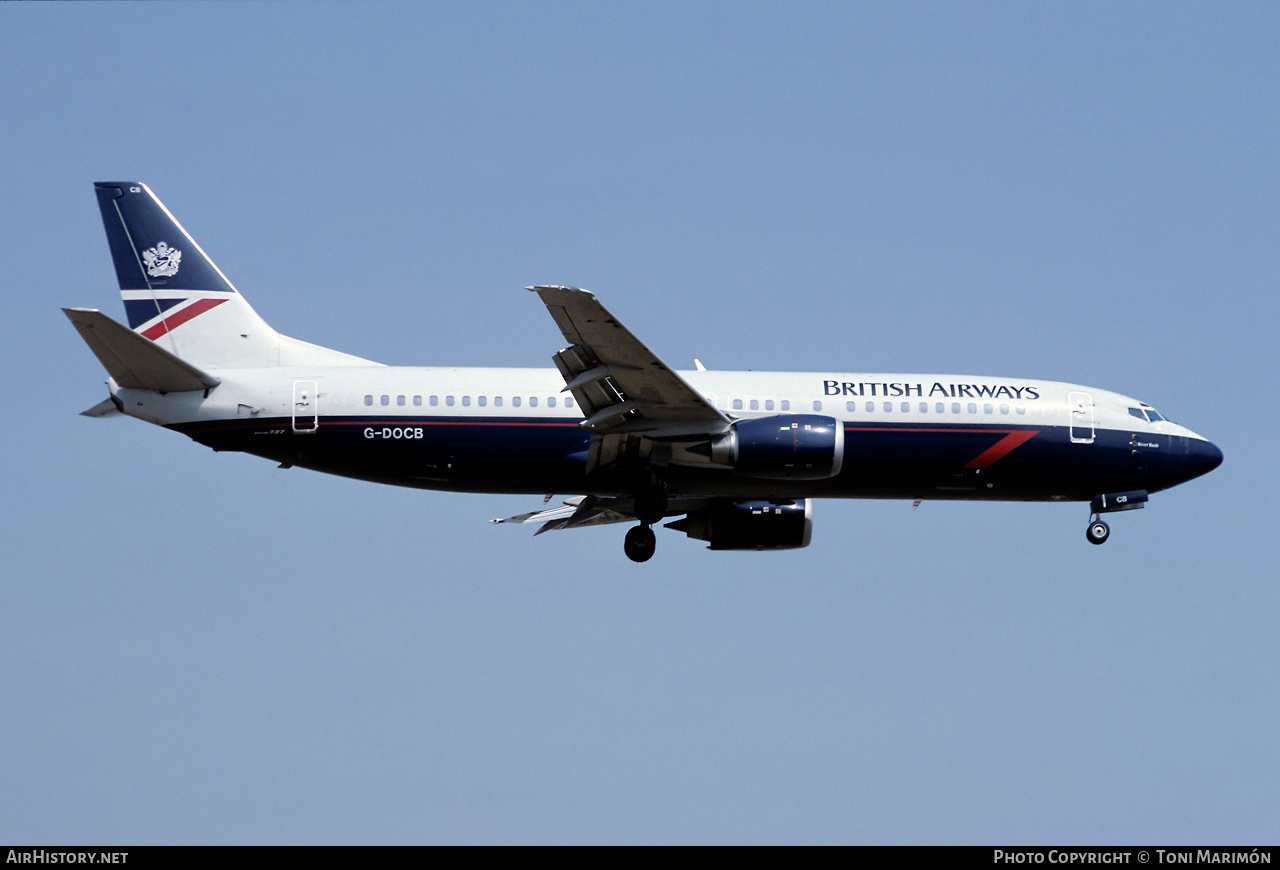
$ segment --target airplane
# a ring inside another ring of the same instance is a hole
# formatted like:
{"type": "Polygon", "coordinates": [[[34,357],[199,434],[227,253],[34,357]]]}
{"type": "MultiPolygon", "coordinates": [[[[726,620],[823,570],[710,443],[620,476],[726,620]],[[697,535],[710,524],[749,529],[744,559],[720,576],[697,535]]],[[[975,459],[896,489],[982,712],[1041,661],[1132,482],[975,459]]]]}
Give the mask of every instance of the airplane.
{"type": "Polygon", "coordinates": [[[543,531],[628,522],[623,551],[634,562],[648,561],[656,550],[655,526],[661,523],[717,550],[782,550],[809,545],[815,498],[1041,501],[1089,502],[1088,542],[1101,545],[1111,535],[1103,514],[1143,508],[1151,495],[1212,471],[1224,458],[1217,446],[1134,398],[1075,384],[1014,378],[927,374],[745,372],[671,369],[585,289],[532,285],[569,345],[551,355],[556,368],[392,367],[281,335],[262,319],[155,195],[141,182],[99,182],[94,184],[129,326],[93,309],[62,309],[108,372],[109,398],[83,413],[91,417],[126,415],[181,433],[217,451],[242,451],[289,466],[420,489],[545,495],[542,509],[491,522],[538,524],[543,531]],[[548,493],[576,493],[553,508],[548,493]]]}

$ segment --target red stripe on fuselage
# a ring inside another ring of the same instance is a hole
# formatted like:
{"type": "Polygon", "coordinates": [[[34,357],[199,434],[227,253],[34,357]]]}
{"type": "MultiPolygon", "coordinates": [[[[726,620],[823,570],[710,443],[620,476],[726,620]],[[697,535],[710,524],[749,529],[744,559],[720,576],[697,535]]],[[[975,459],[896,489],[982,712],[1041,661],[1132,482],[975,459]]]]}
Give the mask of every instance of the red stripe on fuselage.
{"type": "Polygon", "coordinates": [[[914,427],[865,427],[845,425],[845,431],[882,432],[886,431],[901,432],[936,432],[973,434],[980,433],[1003,434],[1003,438],[965,465],[965,469],[985,469],[1037,435],[1040,430],[999,430],[944,427],[940,428],[914,427]]]}
{"type": "Polygon", "coordinates": [[[141,333],[146,338],[154,340],[201,314],[228,300],[224,298],[203,298],[178,310],[174,314],[149,328],[141,333]]]}
{"type": "Polygon", "coordinates": [[[1037,430],[1023,430],[1011,432],[995,444],[977,456],[966,465],[965,469],[985,469],[1015,449],[1028,441],[1037,434],[1037,430]]]}

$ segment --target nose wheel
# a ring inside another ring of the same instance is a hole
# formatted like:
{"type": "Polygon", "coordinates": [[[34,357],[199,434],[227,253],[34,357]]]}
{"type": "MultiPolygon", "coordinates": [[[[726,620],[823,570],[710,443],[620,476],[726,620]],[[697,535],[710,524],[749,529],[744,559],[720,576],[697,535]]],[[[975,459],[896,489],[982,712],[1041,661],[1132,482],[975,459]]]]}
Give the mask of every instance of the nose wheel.
{"type": "Polygon", "coordinates": [[[1139,509],[1144,508],[1149,496],[1145,489],[1105,494],[1096,496],[1092,499],[1090,521],[1085,534],[1090,543],[1100,545],[1109,538],[1110,532],[1109,525],[1100,519],[1102,514],[1139,509]]]}
{"type": "Polygon", "coordinates": [[[656,536],[649,524],[644,523],[627,531],[624,543],[624,551],[628,558],[635,562],[645,562],[652,558],[656,550],[656,536]]]}

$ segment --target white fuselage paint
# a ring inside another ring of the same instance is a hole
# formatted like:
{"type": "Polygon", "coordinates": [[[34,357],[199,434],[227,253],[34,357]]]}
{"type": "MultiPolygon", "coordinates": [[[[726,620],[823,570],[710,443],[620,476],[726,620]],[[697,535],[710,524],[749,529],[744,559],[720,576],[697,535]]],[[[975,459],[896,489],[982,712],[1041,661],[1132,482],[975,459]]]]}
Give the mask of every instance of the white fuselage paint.
{"type": "MultiPolygon", "coordinates": [[[[313,367],[209,370],[223,381],[207,395],[197,392],[163,394],[111,387],[127,414],[162,426],[233,419],[246,416],[269,418],[292,416],[295,381],[315,381],[317,410],[321,420],[376,415],[392,418],[465,417],[478,420],[515,417],[553,421],[578,421],[583,418],[577,406],[567,407],[563,380],[555,369],[357,366],[351,367],[313,367]]],[[[1128,410],[1144,403],[1113,392],[1068,383],[954,375],[917,374],[684,371],[679,374],[714,405],[734,417],[746,419],[785,413],[827,415],[848,423],[997,424],[1064,427],[1071,424],[1071,393],[1086,394],[1090,400],[1094,429],[1179,435],[1205,441],[1200,435],[1167,420],[1152,422],[1135,418],[1128,410]],[[825,381],[861,385],[861,395],[823,393],[825,381]],[[910,395],[885,395],[884,385],[913,385],[910,395]],[[974,394],[977,386],[1010,388],[1000,396],[974,394]],[[968,385],[968,395],[958,390],[968,385]]]]}

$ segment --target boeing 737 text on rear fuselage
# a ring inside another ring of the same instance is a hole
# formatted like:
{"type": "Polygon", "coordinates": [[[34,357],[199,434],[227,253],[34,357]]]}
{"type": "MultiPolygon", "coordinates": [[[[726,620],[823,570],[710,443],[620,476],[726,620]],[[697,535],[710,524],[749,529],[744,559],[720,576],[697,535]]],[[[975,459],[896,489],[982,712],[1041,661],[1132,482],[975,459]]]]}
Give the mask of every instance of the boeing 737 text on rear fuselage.
{"type": "Polygon", "coordinates": [[[63,309],[108,372],[110,398],[84,413],[90,416],[127,415],[174,430],[217,450],[242,451],[293,466],[378,482],[428,489],[519,494],[577,493],[562,504],[494,522],[537,523],[543,531],[609,523],[633,523],[624,540],[628,557],[645,562],[655,550],[654,526],[662,522],[719,550],[799,548],[810,543],[813,498],[863,498],[1090,502],[1089,542],[1104,543],[1110,532],[1101,514],[1144,507],[1149,495],[1207,473],[1223,461],[1218,447],[1135,399],[1093,388],[1049,381],[928,374],[733,372],[670,369],[585,290],[559,286],[533,286],[569,345],[552,355],[555,369],[392,367],[283,336],[267,325],[151,191],[139,182],[107,182],[95,186],[129,326],[91,309],[63,309]]]}

